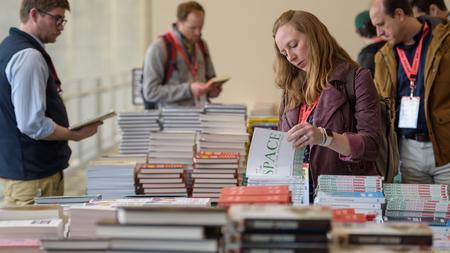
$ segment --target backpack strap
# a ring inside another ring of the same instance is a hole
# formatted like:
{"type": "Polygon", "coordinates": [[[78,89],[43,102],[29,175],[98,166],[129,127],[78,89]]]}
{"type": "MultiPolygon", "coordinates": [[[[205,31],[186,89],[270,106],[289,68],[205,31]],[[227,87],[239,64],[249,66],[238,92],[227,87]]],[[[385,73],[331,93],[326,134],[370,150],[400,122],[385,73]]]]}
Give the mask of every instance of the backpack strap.
{"type": "Polygon", "coordinates": [[[352,119],[348,130],[352,132],[356,130],[356,121],[354,117],[354,112],[357,110],[355,109],[356,105],[355,84],[355,82],[356,68],[352,67],[348,73],[346,78],[345,87],[345,92],[350,105],[350,111],[351,113],[350,118],[352,119]]]}
{"type": "Polygon", "coordinates": [[[208,65],[207,60],[209,57],[209,51],[206,44],[203,39],[200,39],[198,43],[199,47],[203,57],[205,64],[205,80],[207,80],[209,79],[207,75],[208,75],[208,65]]]}
{"type": "Polygon", "coordinates": [[[356,104],[355,86],[354,83],[356,69],[354,68],[352,68],[348,73],[346,80],[345,86],[345,90],[348,98],[350,102],[351,108],[354,108],[356,104]]]}
{"type": "Polygon", "coordinates": [[[162,84],[165,84],[170,78],[174,70],[176,62],[176,51],[174,48],[174,43],[175,45],[174,38],[168,33],[166,33],[160,37],[164,40],[163,41],[166,49],[166,56],[167,54],[166,60],[164,65],[164,69],[165,71],[162,84]]]}

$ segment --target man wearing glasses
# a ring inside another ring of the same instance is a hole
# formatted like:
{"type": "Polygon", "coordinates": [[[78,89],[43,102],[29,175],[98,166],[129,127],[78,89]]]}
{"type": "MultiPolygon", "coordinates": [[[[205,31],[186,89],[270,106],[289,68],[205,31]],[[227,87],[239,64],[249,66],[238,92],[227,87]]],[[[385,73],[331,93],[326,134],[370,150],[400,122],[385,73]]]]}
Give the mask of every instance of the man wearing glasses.
{"type": "Polygon", "coordinates": [[[60,96],[61,84],[51,59],[45,49],[44,43],[54,43],[63,30],[66,22],[65,17],[65,10],[70,11],[68,0],[23,0],[21,4],[20,13],[21,24],[19,28],[11,28],[9,36],[0,45],[0,177],[5,178],[4,205],[25,205],[33,203],[33,198],[37,196],[64,195],[63,169],[67,168],[71,152],[67,140],[79,141],[95,134],[99,124],[94,124],[76,131],[70,131],[66,109],[60,96]]]}

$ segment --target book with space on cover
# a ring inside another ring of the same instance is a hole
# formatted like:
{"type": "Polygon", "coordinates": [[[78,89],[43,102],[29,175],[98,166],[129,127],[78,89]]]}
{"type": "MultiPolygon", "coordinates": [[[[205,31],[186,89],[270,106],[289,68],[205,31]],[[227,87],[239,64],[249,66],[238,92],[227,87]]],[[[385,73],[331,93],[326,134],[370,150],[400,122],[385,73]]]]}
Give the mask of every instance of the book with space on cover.
{"type": "Polygon", "coordinates": [[[255,128],[249,152],[247,166],[246,174],[248,177],[263,176],[276,176],[280,177],[287,176],[294,176],[296,172],[301,170],[301,164],[296,164],[294,159],[296,151],[292,146],[292,144],[287,141],[287,133],[279,131],[259,128],[255,128]]]}

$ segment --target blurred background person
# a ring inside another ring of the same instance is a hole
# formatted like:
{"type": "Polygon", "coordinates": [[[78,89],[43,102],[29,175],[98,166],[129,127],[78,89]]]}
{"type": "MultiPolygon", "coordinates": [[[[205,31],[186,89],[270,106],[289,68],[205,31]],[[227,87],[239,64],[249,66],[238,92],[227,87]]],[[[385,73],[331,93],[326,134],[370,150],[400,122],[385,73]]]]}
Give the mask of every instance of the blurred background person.
{"type": "Polygon", "coordinates": [[[447,19],[449,18],[449,13],[445,3],[444,0],[410,0],[410,3],[412,7],[415,18],[423,15],[427,15],[440,18],[447,19]]]}
{"type": "Polygon", "coordinates": [[[361,66],[370,70],[373,77],[375,71],[375,66],[374,59],[375,55],[378,51],[385,43],[383,39],[377,36],[376,28],[372,25],[369,14],[369,10],[364,10],[358,14],[355,18],[355,23],[356,33],[362,38],[366,45],[358,54],[357,61],[361,66]]]}

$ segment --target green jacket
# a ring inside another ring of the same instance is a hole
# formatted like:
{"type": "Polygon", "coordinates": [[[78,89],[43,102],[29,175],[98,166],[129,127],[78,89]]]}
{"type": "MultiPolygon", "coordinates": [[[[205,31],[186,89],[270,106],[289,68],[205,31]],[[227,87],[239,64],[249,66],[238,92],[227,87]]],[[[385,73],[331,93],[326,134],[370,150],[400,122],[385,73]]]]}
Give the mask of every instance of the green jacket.
{"type": "MultiPolygon", "coordinates": [[[[427,127],[432,144],[435,157],[436,166],[441,166],[450,163],[450,25],[443,21],[430,20],[432,25],[432,37],[427,52],[425,63],[425,82],[424,107],[427,127]]],[[[397,96],[397,62],[394,50],[392,45],[386,43],[375,56],[375,71],[374,80],[379,94],[383,97],[388,97],[394,101],[397,96]]]]}

